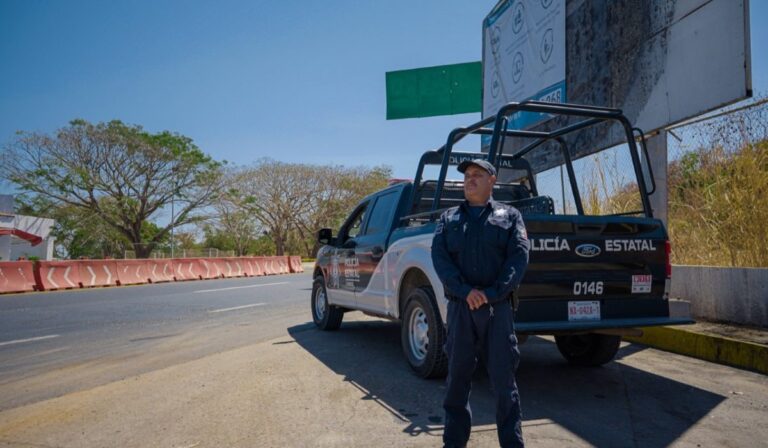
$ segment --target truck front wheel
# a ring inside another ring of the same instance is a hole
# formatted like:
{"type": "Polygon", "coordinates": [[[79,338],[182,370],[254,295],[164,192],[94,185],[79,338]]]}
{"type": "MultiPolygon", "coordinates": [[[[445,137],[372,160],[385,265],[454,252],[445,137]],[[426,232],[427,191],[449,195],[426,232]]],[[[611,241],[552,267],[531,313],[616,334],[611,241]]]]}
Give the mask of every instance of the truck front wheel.
{"type": "Polygon", "coordinates": [[[589,333],[589,334],[555,336],[556,344],[560,352],[570,364],[581,366],[599,366],[611,361],[615,356],[618,351],[622,336],[589,333]]]}
{"type": "Polygon", "coordinates": [[[344,314],[343,310],[328,303],[327,294],[323,276],[317,276],[313,283],[311,304],[312,310],[313,321],[321,330],[328,331],[336,330],[340,327],[344,314]]]}
{"type": "Polygon", "coordinates": [[[446,334],[431,287],[419,287],[411,290],[407,298],[401,324],[401,345],[409,364],[418,375],[423,378],[433,378],[446,376],[447,368],[447,358],[443,350],[446,334]]]}

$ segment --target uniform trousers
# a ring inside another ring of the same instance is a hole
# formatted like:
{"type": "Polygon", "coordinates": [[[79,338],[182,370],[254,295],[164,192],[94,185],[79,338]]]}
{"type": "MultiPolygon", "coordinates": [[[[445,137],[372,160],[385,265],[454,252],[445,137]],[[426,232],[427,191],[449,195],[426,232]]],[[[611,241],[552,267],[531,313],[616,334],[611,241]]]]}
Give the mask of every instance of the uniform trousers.
{"type": "Polygon", "coordinates": [[[523,447],[520,398],[515,378],[515,372],[519,363],[519,350],[514,330],[513,313],[510,304],[505,301],[491,305],[487,304],[476,310],[470,310],[466,301],[450,300],[448,304],[447,323],[448,334],[445,349],[449,362],[446,394],[443,405],[446,416],[443,440],[446,447],[465,447],[470,435],[472,415],[469,400],[472,378],[479,358],[485,364],[496,401],[496,420],[500,447],[523,447]]]}

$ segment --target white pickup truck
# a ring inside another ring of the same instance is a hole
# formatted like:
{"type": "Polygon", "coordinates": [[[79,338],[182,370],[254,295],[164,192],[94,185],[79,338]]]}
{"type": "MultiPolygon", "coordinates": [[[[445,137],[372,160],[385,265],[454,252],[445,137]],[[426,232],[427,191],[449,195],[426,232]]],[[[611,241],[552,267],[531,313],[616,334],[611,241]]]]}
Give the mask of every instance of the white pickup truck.
{"type": "Polygon", "coordinates": [[[508,104],[495,116],[452,132],[445,147],[423,154],[413,182],[400,182],[364,198],[347,218],[334,238],[330,229],[322,229],[317,237],[324,246],[318,251],[311,301],[313,320],[323,330],[338,330],[346,311],[358,310],[367,314],[401,322],[402,349],[410,365],[422,377],[444,376],[447,362],[442,347],[445,339],[446,301],[430,255],[436,219],[443,210],[464,200],[462,182],[445,180],[448,168],[468,159],[486,158],[496,166],[501,180],[506,169],[517,177],[496,183],[493,198],[517,207],[522,212],[531,245],[529,268],[515,296],[515,325],[518,335],[554,334],[559,350],[570,363],[581,365],[601,365],[615,358],[622,334],[636,333],[635,327],[692,323],[688,317],[670,317],[668,298],[671,271],[669,239],[662,221],[653,218],[648,196],[651,192],[644,181],[649,164],[640,162],[647,154],[644,145],[637,145],[630,125],[620,110],[571,105],[528,102],[508,104]],[[570,157],[562,136],[595,126],[603,122],[613,122],[626,131],[628,149],[635,169],[639,210],[616,215],[586,216],[570,157]],[[538,193],[535,177],[525,156],[534,148],[555,139],[562,145],[577,214],[555,214],[552,198],[538,193]],[[508,129],[504,118],[521,110],[565,115],[580,120],[548,133],[508,129]],[[471,133],[493,135],[489,153],[453,152],[453,143],[471,133]],[[511,156],[499,154],[503,138],[525,137],[529,140],[535,135],[534,141],[511,156]],[[440,174],[437,180],[421,179],[427,165],[440,165],[440,174]]]}

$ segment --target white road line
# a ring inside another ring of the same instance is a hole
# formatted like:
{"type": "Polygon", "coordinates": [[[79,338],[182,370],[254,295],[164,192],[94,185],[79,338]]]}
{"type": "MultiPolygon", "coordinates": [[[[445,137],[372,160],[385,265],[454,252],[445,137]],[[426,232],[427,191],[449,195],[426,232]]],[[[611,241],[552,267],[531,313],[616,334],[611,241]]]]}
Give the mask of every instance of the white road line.
{"type": "Polygon", "coordinates": [[[271,283],[252,285],[242,286],[230,287],[215,289],[201,290],[193,291],[193,293],[199,293],[212,292],[230,290],[247,288],[251,288],[265,286],[278,285],[283,284],[287,284],[290,282],[274,282],[276,283],[271,283]]]}
{"type": "Polygon", "coordinates": [[[2,346],[22,343],[31,342],[49,339],[60,337],[60,335],[49,335],[45,336],[37,337],[32,338],[16,340],[8,341],[4,342],[0,342],[0,346],[2,346]]]}
{"type": "Polygon", "coordinates": [[[266,303],[255,303],[257,304],[253,304],[240,306],[228,308],[213,310],[209,311],[209,313],[216,313],[230,311],[248,308],[266,305],[266,303]]]}

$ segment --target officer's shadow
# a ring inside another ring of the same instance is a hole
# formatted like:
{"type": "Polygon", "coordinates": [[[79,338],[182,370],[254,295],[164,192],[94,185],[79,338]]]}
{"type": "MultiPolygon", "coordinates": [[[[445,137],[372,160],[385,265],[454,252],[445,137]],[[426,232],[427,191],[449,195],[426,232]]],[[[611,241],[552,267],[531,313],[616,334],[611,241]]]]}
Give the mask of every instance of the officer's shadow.
{"type": "MultiPolygon", "coordinates": [[[[569,366],[560,355],[554,343],[544,338],[532,337],[521,348],[521,364],[517,377],[522,403],[524,432],[527,438],[538,433],[566,439],[575,438],[581,439],[580,443],[596,446],[667,446],[677,439],[725,399],[721,396],[616,361],[600,368],[577,368],[569,366]]],[[[401,352],[399,325],[388,321],[356,320],[360,313],[349,313],[338,332],[322,332],[309,323],[290,327],[288,331],[298,344],[360,391],[363,400],[373,400],[403,424],[403,431],[412,436],[441,436],[443,428],[442,400],[445,390],[445,379],[425,380],[414,375],[401,352]]],[[[495,404],[488,379],[481,364],[474,378],[471,400],[473,415],[473,432],[495,431],[495,404]]],[[[617,359],[643,349],[633,344],[621,349],[617,359]]]]}

